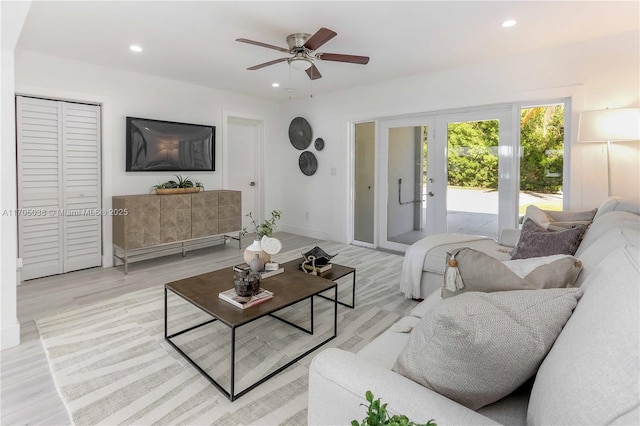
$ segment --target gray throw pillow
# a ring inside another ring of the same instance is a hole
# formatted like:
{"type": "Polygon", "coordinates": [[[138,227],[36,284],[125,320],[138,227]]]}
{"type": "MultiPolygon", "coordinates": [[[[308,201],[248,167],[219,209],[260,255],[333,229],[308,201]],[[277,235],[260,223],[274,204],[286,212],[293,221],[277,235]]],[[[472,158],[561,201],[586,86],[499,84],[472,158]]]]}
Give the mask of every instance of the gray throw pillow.
{"type": "Polygon", "coordinates": [[[579,288],[528,290],[487,293],[471,292],[444,300],[428,312],[413,329],[405,346],[396,361],[392,370],[426,387],[474,410],[496,401],[511,393],[535,373],[568,319],[582,294],[579,288]]]}
{"type": "Polygon", "coordinates": [[[450,250],[447,254],[447,265],[445,270],[442,297],[446,298],[468,292],[490,292],[514,290],[530,290],[550,288],[561,288],[572,286],[576,281],[582,269],[582,263],[572,256],[564,255],[558,255],[506,261],[501,261],[480,251],[466,247],[450,250]],[[447,280],[457,279],[458,286],[447,285],[447,280]],[[451,278],[452,273],[455,277],[451,278]]]}
{"type": "Polygon", "coordinates": [[[582,239],[587,227],[584,225],[577,225],[573,228],[560,231],[550,232],[537,225],[532,220],[527,219],[523,225],[519,239],[512,256],[512,260],[561,254],[574,255],[582,239]]]}

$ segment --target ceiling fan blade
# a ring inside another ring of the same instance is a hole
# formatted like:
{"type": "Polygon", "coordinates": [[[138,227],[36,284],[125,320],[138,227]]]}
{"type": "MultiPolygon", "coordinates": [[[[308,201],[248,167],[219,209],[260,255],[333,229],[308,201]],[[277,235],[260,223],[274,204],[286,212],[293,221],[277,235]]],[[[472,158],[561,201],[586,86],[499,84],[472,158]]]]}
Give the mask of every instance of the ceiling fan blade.
{"type": "Polygon", "coordinates": [[[315,58],[325,61],[331,61],[351,63],[366,65],[369,61],[369,57],[364,56],[350,55],[339,54],[327,53],[318,53],[315,58]]]}
{"type": "Polygon", "coordinates": [[[317,49],[324,44],[337,35],[338,34],[333,31],[323,27],[316,32],[304,45],[304,47],[312,51],[317,49]]]}
{"type": "Polygon", "coordinates": [[[319,71],[315,65],[312,65],[311,67],[306,70],[306,72],[311,80],[315,80],[321,78],[322,78],[322,76],[319,71]]]}
{"type": "Polygon", "coordinates": [[[238,38],[240,39],[236,39],[236,41],[245,43],[259,46],[276,50],[286,53],[289,53],[289,49],[284,48],[260,42],[242,38],[238,38]]]}
{"type": "Polygon", "coordinates": [[[274,64],[282,62],[287,61],[288,58],[281,58],[274,60],[264,63],[247,68],[247,70],[257,70],[274,64]]]}

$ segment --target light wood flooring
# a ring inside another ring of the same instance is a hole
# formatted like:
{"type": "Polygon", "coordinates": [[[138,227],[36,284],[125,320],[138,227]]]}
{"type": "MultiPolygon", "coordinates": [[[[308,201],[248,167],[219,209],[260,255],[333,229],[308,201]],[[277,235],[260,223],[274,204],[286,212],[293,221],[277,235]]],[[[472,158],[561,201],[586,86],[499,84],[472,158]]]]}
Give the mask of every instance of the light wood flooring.
{"type": "MultiPolygon", "coordinates": [[[[124,276],[122,266],[113,268],[95,268],[22,282],[17,291],[17,308],[21,331],[21,345],[0,352],[0,425],[67,425],[71,423],[53,382],[44,350],[33,319],[91,304],[131,292],[183,278],[230,266],[241,262],[244,248],[253,241],[250,234],[242,239],[242,249],[238,248],[237,242],[231,241],[226,245],[220,245],[188,252],[185,258],[178,254],[129,264],[129,274],[124,276]]],[[[275,235],[283,244],[282,252],[317,244],[319,240],[282,232],[275,235]]]]}

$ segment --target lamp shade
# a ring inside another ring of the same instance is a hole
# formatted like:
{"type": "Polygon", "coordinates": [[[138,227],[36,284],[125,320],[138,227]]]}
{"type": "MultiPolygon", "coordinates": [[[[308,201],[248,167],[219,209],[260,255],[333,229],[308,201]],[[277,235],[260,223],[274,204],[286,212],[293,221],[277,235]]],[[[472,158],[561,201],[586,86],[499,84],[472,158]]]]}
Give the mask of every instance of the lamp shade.
{"type": "Polygon", "coordinates": [[[580,114],[578,134],[578,142],[595,142],[618,141],[631,141],[640,140],[640,108],[624,108],[622,109],[607,109],[603,110],[587,111],[580,114]]]}

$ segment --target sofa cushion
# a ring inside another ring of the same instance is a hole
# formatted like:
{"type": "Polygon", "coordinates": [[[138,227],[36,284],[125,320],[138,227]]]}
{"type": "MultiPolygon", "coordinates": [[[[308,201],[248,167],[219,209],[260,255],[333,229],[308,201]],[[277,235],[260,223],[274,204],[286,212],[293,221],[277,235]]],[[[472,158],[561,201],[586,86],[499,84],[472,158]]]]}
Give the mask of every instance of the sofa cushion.
{"type": "Polygon", "coordinates": [[[583,297],[538,371],[531,394],[528,410],[528,425],[639,424],[638,409],[640,402],[639,334],[639,308],[640,250],[634,247],[619,248],[608,255],[582,285],[583,297]]]}
{"type": "Polygon", "coordinates": [[[528,290],[566,287],[574,284],[582,268],[582,263],[570,255],[558,255],[508,261],[502,262],[482,252],[468,248],[453,249],[447,261],[450,266],[446,267],[442,293],[442,297],[447,298],[467,292],[490,292],[514,290],[528,290]],[[461,289],[456,287],[462,285],[461,289]]]}
{"type": "Polygon", "coordinates": [[[422,318],[428,312],[436,306],[442,299],[441,290],[439,289],[429,294],[430,295],[410,311],[410,315],[418,318],[422,318]]]}
{"type": "Polygon", "coordinates": [[[640,216],[635,214],[624,211],[612,211],[597,218],[586,233],[575,255],[580,258],[585,251],[601,237],[614,229],[627,229],[625,228],[640,230],[640,216]]]}
{"type": "Polygon", "coordinates": [[[407,316],[402,318],[367,345],[362,348],[357,354],[374,362],[378,365],[390,371],[402,349],[408,340],[411,330],[419,323],[419,318],[411,316],[407,316]]]}
{"type": "Polygon", "coordinates": [[[529,205],[526,210],[525,215],[525,220],[530,219],[539,226],[545,229],[554,231],[572,228],[578,225],[589,225],[593,220],[598,209],[588,210],[571,210],[561,211],[543,210],[534,205],[529,205]]]}
{"type": "Polygon", "coordinates": [[[570,315],[580,296],[581,289],[566,288],[564,289],[527,290],[486,293],[472,292],[444,300],[426,314],[414,329],[393,368],[397,372],[472,409],[477,409],[500,399],[512,392],[534,374],[570,315]]]}
{"type": "Polygon", "coordinates": [[[591,244],[581,253],[580,258],[585,266],[576,283],[576,286],[581,286],[592,273],[596,271],[601,262],[612,252],[619,248],[630,247],[634,246],[639,248],[640,244],[640,229],[624,228],[613,228],[597,239],[597,244],[591,244]]]}
{"type": "Polygon", "coordinates": [[[527,219],[523,225],[520,237],[511,257],[512,260],[561,254],[574,255],[578,247],[586,229],[586,225],[578,225],[574,228],[553,232],[548,231],[535,224],[532,220],[527,219]]]}
{"type": "Polygon", "coordinates": [[[598,210],[594,218],[594,220],[607,213],[614,211],[623,211],[631,213],[636,215],[640,215],[640,203],[630,200],[622,198],[616,197],[612,197],[604,201],[598,208],[598,210]]]}

